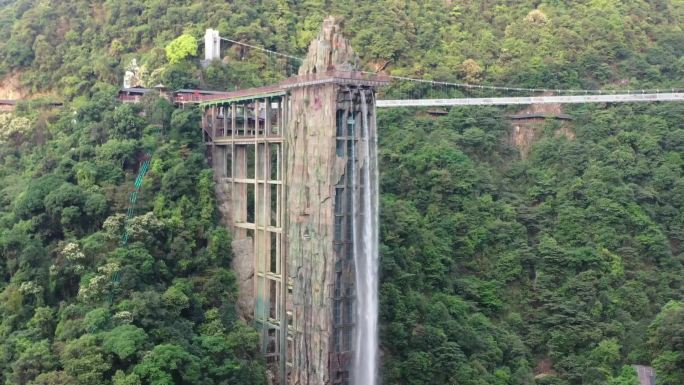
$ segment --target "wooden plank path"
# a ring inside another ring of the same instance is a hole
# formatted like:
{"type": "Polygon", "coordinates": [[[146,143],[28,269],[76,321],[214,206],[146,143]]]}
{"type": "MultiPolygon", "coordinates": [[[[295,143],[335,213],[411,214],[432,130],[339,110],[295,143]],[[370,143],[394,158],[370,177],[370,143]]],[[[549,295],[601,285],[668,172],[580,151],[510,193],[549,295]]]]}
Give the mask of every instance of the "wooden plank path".
{"type": "Polygon", "coordinates": [[[684,92],[672,92],[666,93],[661,93],[606,94],[592,95],[541,96],[519,97],[464,98],[448,99],[410,99],[402,100],[380,99],[376,101],[377,108],[418,107],[459,106],[511,105],[544,104],[569,104],[592,103],[623,103],[646,102],[684,102],[684,92]]]}

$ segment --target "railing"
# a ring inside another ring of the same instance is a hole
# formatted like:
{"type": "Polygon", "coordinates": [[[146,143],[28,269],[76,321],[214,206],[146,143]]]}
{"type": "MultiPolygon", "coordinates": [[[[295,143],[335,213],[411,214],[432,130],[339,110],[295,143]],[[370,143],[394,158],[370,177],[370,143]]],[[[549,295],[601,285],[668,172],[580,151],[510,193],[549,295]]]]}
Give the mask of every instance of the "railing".
{"type": "Polygon", "coordinates": [[[206,95],[194,94],[184,94],[181,93],[174,95],[174,102],[177,103],[199,103],[205,100],[207,97],[206,95]]]}
{"type": "Polygon", "coordinates": [[[119,95],[118,98],[121,102],[128,103],[139,103],[142,97],[143,96],[137,95],[119,95]]]}
{"type": "Polygon", "coordinates": [[[453,106],[498,105],[554,104],[602,103],[620,103],[643,102],[672,101],[684,101],[684,92],[670,92],[668,93],[645,93],[623,94],[591,95],[547,96],[517,97],[468,98],[444,99],[418,99],[396,100],[377,100],[377,108],[414,107],[453,106]]]}

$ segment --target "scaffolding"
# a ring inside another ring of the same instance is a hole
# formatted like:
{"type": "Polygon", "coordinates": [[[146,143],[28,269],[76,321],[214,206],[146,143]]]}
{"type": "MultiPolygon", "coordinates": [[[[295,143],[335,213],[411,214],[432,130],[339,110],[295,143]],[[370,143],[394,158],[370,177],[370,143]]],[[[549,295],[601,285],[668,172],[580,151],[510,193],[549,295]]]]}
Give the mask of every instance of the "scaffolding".
{"type": "Polygon", "coordinates": [[[260,334],[261,348],[271,372],[281,380],[287,377],[287,343],[288,335],[286,261],[283,235],[284,225],[282,201],[284,193],[284,157],[283,134],[287,117],[287,96],[283,93],[268,93],[225,99],[204,108],[202,120],[203,138],[208,147],[210,158],[214,168],[216,182],[229,186],[233,240],[251,240],[254,274],[254,324],[260,334]]]}
{"type": "Polygon", "coordinates": [[[354,346],[356,306],[353,233],[354,199],[365,188],[361,172],[364,166],[353,154],[358,142],[362,141],[361,121],[373,119],[374,87],[383,84],[383,80],[356,73],[334,72],[289,78],[278,85],[237,91],[201,102],[203,137],[219,188],[227,192],[220,203],[230,208],[221,212],[232,229],[234,244],[249,249],[234,258],[253,274],[241,281],[241,293],[249,302],[254,324],[260,334],[261,346],[273,384],[320,383],[334,385],[348,385],[351,381],[354,346]],[[244,293],[253,288],[253,298],[244,293]]]}

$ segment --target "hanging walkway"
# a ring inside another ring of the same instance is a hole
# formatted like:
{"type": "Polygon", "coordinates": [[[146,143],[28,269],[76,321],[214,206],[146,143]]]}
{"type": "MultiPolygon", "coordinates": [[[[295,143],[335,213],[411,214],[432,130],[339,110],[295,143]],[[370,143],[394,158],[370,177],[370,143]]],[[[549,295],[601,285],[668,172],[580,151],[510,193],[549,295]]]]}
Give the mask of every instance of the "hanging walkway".
{"type": "Polygon", "coordinates": [[[608,94],[602,95],[586,95],[552,96],[505,97],[475,98],[437,99],[377,100],[377,108],[415,107],[458,106],[512,105],[543,104],[567,104],[590,103],[622,103],[633,102],[684,101],[684,92],[678,91],[677,92],[661,93],[608,94]]]}

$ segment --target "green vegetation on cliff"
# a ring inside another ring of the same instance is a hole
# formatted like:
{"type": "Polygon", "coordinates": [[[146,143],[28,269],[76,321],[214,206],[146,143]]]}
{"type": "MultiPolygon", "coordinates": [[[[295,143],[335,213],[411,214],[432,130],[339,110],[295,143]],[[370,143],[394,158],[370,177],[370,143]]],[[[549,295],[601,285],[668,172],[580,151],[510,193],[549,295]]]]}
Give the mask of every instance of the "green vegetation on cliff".
{"type": "MultiPolygon", "coordinates": [[[[26,89],[60,95],[69,103],[59,113],[21,106],[14,116],[0,115],[0,382],[8,384],[261,384],[266,382],[254,332],[240,322],[234,310],[235,282],[228,266],[230,237],[217,222],[211,175],[206,165],[194,110],[172,110],[162,100],[149,100],[139,109],[114,103],[114,87],[136,58],[136,76],[150,86],[160,82],[172,88],[198,85],[219,89],[265,84],[279,78],[295,64],[252,51],[229,49],[225,63],[199,67],[189,36],[201,42],[205,27],[217,28],[225,36],[300,56],[328,13],[345,16],[347,34],[367,69],[385,68],[394,74],[477,83],[558,88],[669,88],[684,85],[684,4],[679,0],[503,1],[365,1],[353,2],[264,0],[259,2],[161,1],[72,1],[0,0],[0,75],[19,73],[26,89]],[[128,248],[119,246],[120,229],[139,162],[149,149],[154,153],[150,172],[144,182],[128,248]],[[120,274],[121,282],[113,286],[110,276],[120,274]],[[162,124],[162,137],[153,133],[162,124]]],[[[572,135],[558,135],[558,125],[547,124],[525,160],[508,141],[510,127],[501,108],[453,109],[439,119],[411,109],[380,112],[382,249],[381,318],[384,383],[414,385],[441,384],[480,385],[628,385],[636,381],[628,363],[653,364],[664,384],[684,385],[683,305],[684,293],[684,104],[572,107],[572,135]]]]}
{"type": "Polygon", "coordinates": [[[386,361],[386,377],[411,384],[447,383],[470,384],[528,384],[530,371],[541,362],[548,362],[561,379],[551,375],[537,381],[541,384],[617,384],[625,363],[653,363],[663,373],[679,379],[670,384],[683,384],[680,370],[684,356],[682,346],[674,336],[683,332],[680,313],[673,304],[648,327],[663,305],[671,299],[681,299],[684,280],[680,243],[684,234],[682,205],[684,200],[682,106],[665,104],[612,107],[595,106],[576,109],[575,140],[555,134],[555,127],[547,127],[548,132],[524,161],[507,163],[510,148],[502,144],[506,129],[497,117],[502,112],[492,109],[453,109],[445,118],[420,117],[408,122],[403,118],[407,111],[396,110],[383,114],[379,124],[384,129],[380,144],[383,168],[382,184],[383,280],[381,295],[385,346],[393,359],[386,361]],[[443,370],[446,361],[452,370],[443,370]]]}
{"type": "Polygon", "coordinates": [[[102,86],[88,101],[74,103],[60,111],[19,111],[13,121],[32,122],[28,127],[13,134],[0,147],[0,177],[4,182],[0,192],[0,364],[0,378],[4,384],[220,384],[225,383],[266,384],[255,331],[239,321],[235,308],[236,284],[234,274],[226,269],[231,258],[229,233],[217,222],[211,169],[207,169],[203,147],[196,125],[199,114],[192,110],[176,110],[164,99],[148,99],[141,108],[148,119],[140,118],[140,107],[115,103],[115,88],[102,86]],[[138,167],[148,151],[153,154],[150,169],[143,181],[135,208],[137,216],[124,223],[138,167]],[[121,245],[124,224],[129,233],[128,245],[121,245]],[[162,127],[161,137],[155,133],[162,127]]]}

